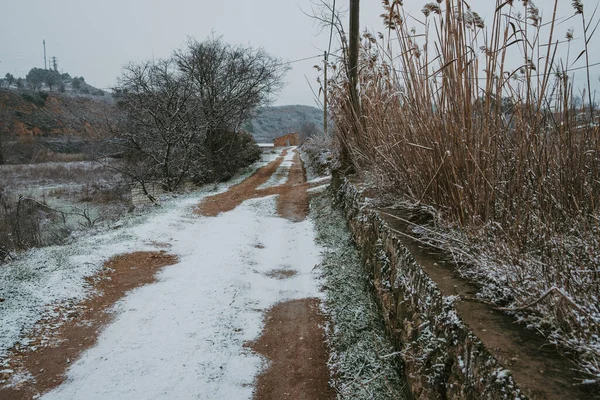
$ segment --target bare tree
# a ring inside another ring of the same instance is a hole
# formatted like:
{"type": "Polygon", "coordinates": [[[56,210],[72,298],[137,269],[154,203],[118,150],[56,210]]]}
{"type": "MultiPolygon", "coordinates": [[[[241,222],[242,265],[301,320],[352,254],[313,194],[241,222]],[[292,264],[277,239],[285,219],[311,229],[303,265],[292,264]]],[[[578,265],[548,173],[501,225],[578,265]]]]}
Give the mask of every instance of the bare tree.
{"type": "Polygon", "coordinates": [[[302,143],[306,142],[306,140],[312,137],[318,136],[319,134],[323,134],[322,130],[317,125],[315,122],[311,121],[305,121],[300,128],[299,132],[300,138],[300,142],[302,143]]]}
{"type": "Polygon", "coordinates": [[[166,191],[174,191],[187,179],[200,183],[227,179],[239,168],[256,160],[261,154],[251,136],[239,131],[239,127],[253,116],[258,107],[269,103],[273,94],[282,87],[282,79],[287,67],[261,49],[257,50],[247,47],[237,47],[224,44],[220,39],[212,38],[203,43],[190,40],[187,49],[177,52],[169,59],[125,66],[115,93],[121,114],[119,121],[111,130],[117,134],[116,142],[122,149],[124,163],[121,172],[140,184],[145,194],[152,199],[148,186],[149,182],[159,182],[166,191]]]}
{"type": "Polygon", "coordinates": [[[272,100],[272,96],[283,87],[283,78],[289,67],[267,53],[262,49],[255,49],[251,47],[235,46],[224,43],[220,38],[212,37],[201,43],[190,39],[186,49],[176,52],[175,57],[180,69],[194,85],[195,91],[200,101],[200,110],[205,121],[207,146],[213,152],[217,152],[226,145],[221,138],[223,132],[237,132],[241,125],[253,117],[258,107],[268,105],[272,100]]]}
{"type": "Polygon", "coordinates": [[[142,185],[147,195],[146,184],[150,181],[159,181],[165,191],[174,191],[188,174],[193,160],[201,155],[200,145],[203,141],[204,127],[199,117],[192,84],[187,78],[179,72],[173,60],[169,59],[137,64],[130,64],[125,67],[116,90],[121,118],[115,130],[118,139],[117,144],[123,148],[124,158],[126,165],[122,172],[142,185]]]}

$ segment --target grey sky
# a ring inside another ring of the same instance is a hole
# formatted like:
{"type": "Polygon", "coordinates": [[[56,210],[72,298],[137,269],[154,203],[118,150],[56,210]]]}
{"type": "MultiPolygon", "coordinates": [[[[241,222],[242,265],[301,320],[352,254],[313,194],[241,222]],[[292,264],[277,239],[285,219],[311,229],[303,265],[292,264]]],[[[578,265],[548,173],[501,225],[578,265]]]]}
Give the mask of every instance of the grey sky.
{"type": "MultiPolygon", "coordinates": [[[[123,65],[128,62],[168,56],[175,49],[183,46],[188,36],[202,40],[214,32],[227,42],[262,47],[274,56],[290,61],[322,54],[328,43],[328,32],[321,32],[313,20],[300,11],[310,12],[311,0],[239,0],[221,1],[215,0],[109,0],[95,1],[73,0],[7,0],[3,7],[3,16],[0,25],[0,77],[9,72],[17,76],[24,76],[30,68],[43,66],[42,38],[46,40],[48,57],[58,57],[59,69],[76,76],[84,76],[88,83],[105,89],[114,85],[123,65]]],[[[319,58],[292,64],[293,68],[287,76],[288,85],[280,95],[275,104],[301,104],[314,105],[313,95],[304,76],[314,83],[317,73],[312,67],[319,58]]],[[[378,15],[382,12],[380,0],[361,0],[361,24],[375,30],[382,30],[378,15]]],[[[492,16],[495,0],[476,1],[469,2],[485,19],[492,16]]],[[[424,18],[420,11],[426,1],[406,0],[405,4],[412,8],[416,18],[424,18]]],[[[581,26],[580,19],[572,19],[560,27],[562,38],[568,27],[575,28],[576,36],[581,26]]],[[[535,2],[549,18],[553,0],[539,0],[535,2]]],[[[562,0],[559,15],[571,14],[570,0],[562,0]]],[[[338,7],[347,9],[348,0],[337,0],[338,7]]],[[[600,68],[592,69],[596,81],[600,68]]],[[[591,8],[595,1],[585,1],[586,7],[591,8]]],[[[594,53],[592,61],[599,61],[599,55],[594,53]]]]}

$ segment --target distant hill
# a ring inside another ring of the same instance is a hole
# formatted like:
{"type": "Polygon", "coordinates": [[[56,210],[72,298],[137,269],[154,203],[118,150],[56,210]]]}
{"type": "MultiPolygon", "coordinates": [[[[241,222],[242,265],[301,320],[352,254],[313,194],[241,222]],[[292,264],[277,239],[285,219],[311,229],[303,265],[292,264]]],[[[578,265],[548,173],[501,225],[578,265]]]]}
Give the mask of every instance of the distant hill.
{"type": "Polygon", "coordinates": [[[33,67],[27,74],[25,78],[20,77],[16,77],[9,73],[0,79],[0,88],[24,90],[37,91],[47,91],[51,92],[56,91],[63,93],[68,92],[73,92],[79,94],[87,94],[97,96],[103,96],[107,93],[86,83],[84,77],[71,77],[69,73],[61,73],[56,70],[39,68],[33,67]]]}
{"type": "Polygon", "coordinates": [[[22,163],[61,160],[61,153],[66,158],[73,157],[86,158],[87,144],[103,136],[106,120],[112,118],[116,110],[115,100],[108,94],[98,96],[69,92],[64,93],[56,92],[1,89],[0,94],[0,128],[1,150],[5,163],[22,163]]]}
{"type": "Polygon", "coordinates": [[[294,132],[299,132],[305,128],[307,124],[313,125],[320,132],[322,132],[323,116],[323,111],[311,106],[297,105],[287,105],[289,106],[268,107],[262,108],[256,118],[244,125],[245,129],[252,134],[257,142],[271,142],[275,137],[294,132]]]}

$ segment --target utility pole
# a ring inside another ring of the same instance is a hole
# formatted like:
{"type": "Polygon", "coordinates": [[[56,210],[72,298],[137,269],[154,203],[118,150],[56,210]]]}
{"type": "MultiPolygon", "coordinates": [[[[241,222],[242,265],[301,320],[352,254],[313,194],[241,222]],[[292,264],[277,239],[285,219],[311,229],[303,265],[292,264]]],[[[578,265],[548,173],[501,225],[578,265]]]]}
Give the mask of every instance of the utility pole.
{"type": "Polygon", "coordinates": [[[46,43],[44,38],[43,42],[44,54],[44,69],[47,69],[47,65],[46,52],[46,43]]]}
{"type": "MultiPolygon", "coordinates": [[[[360,39],[359,34],[359,20],[360,0],[350,0],[349,42],[348,66],[348,75],[350,87],[350,106],[352,114],[352,127],[350,135],[354,136],[354,140],[359,140],[361,132],[360,125],[362,120],[359,108],[358,93],[357,87],[358,83],[358,65],[359,43],[360,39]]],[[[342,167],[347,173],[351,173],[356,172],[351,161],[349,145],[346,138],[342,134],[340,160],[342,167]]]]}
{"type": "Polygon", "coordinates": [[[358,85],[358,61],[360,37],[359,32],[359,22],[360,0],[350,0],[349,47],[349,69],[350,91],[351,98],[353,109],[355,113],[355,117],[359,118],[357,83],[358,85]]]}
{"type": "Polygon", "coordinates": [[[328,55],[327,51],[324,51],[324,87],[323,91],[324,99],[324,108],[323,123],[324,135],[327,136],[328,126],[328,91],[327,93],[328,87],[327,77],[328,63],[328,55]]]}
{"type": "Polygon", "coordinates": [[[58,72],[56,71],[58,71],[57,66],[58,65],[57,61],[57,57],[56,56],[52,56],[54,57],[51,57],[52,61],[52,64],[54,71],[58,72]]]}

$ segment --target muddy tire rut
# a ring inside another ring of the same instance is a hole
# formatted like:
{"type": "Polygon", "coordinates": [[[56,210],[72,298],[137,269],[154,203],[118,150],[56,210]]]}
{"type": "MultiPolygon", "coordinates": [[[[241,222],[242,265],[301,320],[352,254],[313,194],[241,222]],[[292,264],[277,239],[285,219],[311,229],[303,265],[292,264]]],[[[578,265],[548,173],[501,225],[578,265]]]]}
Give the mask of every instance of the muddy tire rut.
{"type": "Polygon", "coordinates": [[[40,321],[34,329],[36,339],[29,345],[38,347],[35,351],[12,348],[8,356],[10,368],[18,374],[30,374],[33,378],[18,384],[0,386],[0,399],[22,400],[31,399],[60,385],[65,379],[65,373],[71,362],[75,360],[86,350],[95,344],[103,328],[112,321],[111,307],[131,290],[153,282],[157,273],[162,267],[175,264],[178,258],[169,254],[164,250],[157,252],[138,252],[117,256],[106,262],[102,271],[93,277],[86,279],[96,293],[71,309],[55,307],[56,317],[40,321]],[[41,343],[42,338],[50,339],[45,345],[41,343]]]}

